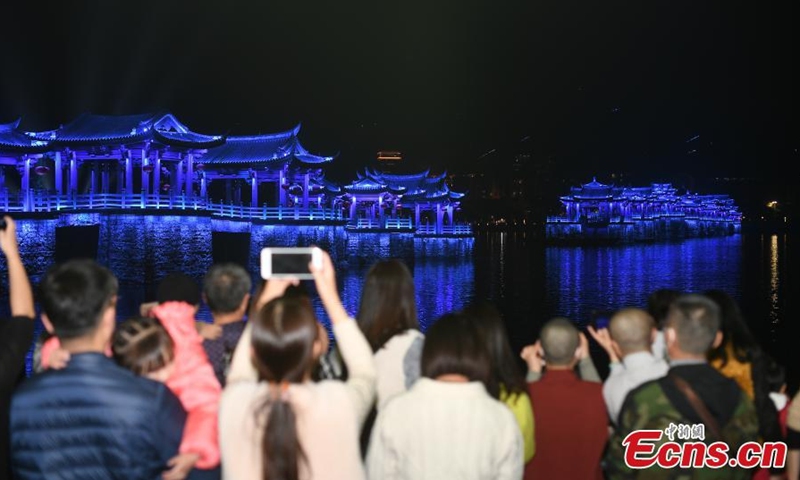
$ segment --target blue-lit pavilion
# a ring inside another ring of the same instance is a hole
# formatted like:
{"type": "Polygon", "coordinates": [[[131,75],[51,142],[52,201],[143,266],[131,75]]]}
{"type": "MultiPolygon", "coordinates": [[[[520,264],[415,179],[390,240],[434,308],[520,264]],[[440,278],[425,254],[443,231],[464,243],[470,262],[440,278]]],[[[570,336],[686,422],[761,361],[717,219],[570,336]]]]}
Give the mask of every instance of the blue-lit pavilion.
{"type": "Polygon", "coordinates": [[[620,187],[601,183],[594,179],[590,182],[570,189],[570,194],[560,198],[564,211],[562,215],[547,217],[546,236],[551,240],[582,241],[632,241],[690,237],[727,235],[740,232],[742,216],[732,198],[727,195],[701,195],[689,192],[683,192],[667,183],[655,183],[647,187],[620,187]]]}
{"type": "Polygon", "coordinates": [[[348,185],[338,185],[325,179],[324,170],[337,156],[312,154],[299,140],[301,125],[282,132],[248,136],[210,135],[193,131],[170,112],[133,115],[107,115],[85,114],[53,130],[32,132],[21,129],[19,120],[0,125],[0,202],[7,212],[43,212],[109,210],[160,210],[191,209],[216,216],[268,222],[342,223],[352,230],[410,231],[420,235],[470,235],[469,225],[456,225],[453,218],[463,194],[450,191],[445,174],[433,175],[428,171],[404,175],[367,170],[348,185]]]}
{"type": "MultiPolygon", "coordinates": [[[[274,205],[287,207],[298,205],[308,209],[312,203],[321,208],[327,186],[321,166],[333,160],[335,156],[323,156],[311,154],[299,141],[300,124],[293,129],[279,133],[253,136],[231,136],[220,146],[209,149],[202,159],[204,168],[201,175],[201,196],[206,196],[206,181],[223,180],[226,184],[226,200],[231,201],[230,194],[231,185],[237,180],[246,182],[250,189],[250,206],[255,207],[260,206],[259,197],[260,185],[270,184],[274,193],[274,205]]],[[[241,201],[241,190],[235,194],[234,201],[241,201]]]]}
{"type": "Polygon", "coordinates": [[[358,220],[353,226],[368,224],[369,228],[384,229],[388,227],[403,229],[411,229],[432,234],[442,234],[447,231],[454,232],[458,230],[454,221],[454,213],[460,206],[460,200],[465,194],[452,191],[446,182],[446,172],[433,176],[429,170],[403,175],[367,169],[364,173],[357,173],[357,178],[349,184],[343,186],[335,201],[347,207],[349,218],[358,220]]]}

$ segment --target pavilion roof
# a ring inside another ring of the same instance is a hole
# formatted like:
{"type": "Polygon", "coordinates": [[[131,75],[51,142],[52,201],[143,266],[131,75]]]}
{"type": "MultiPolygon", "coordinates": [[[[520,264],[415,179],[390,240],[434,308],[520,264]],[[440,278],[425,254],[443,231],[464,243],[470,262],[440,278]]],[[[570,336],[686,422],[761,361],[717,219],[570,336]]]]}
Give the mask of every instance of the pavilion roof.
{"type": "Polygon", "coordinates": [[[367,168],[365,176],[387,184],[387,185],[403,187],[408,190],[416,189],[424,180],[429,174],[429,170],[425,170],[417,173],[405,174],[393,174],[367,168]]]}
{"type": "Polygon", "coordinates": [[[355,181],[341,188],[348,194],[369,193],[373,194],[385,192],[390,192],[401,196],[403,202],[412,202],[423,203],[450,200],[455,201],[464,197],[464,193],[451,191],[445,181],[446,172],[431,177],[429,170],[408,174],[387,173],[367,168],[364,173],[357,172],[355,181]]]}
{"type": "Polygon", "coordinates": [[[309,153],[299,141],[298,136],[301,126],[299,124],[291,130],[277,133],[251,136],[229,136],[223,144],[209,150],[203,157],[202,162],[209,165],[226,164],[243,164],[268,166],[272,164],[282,164],[295,159],[305,164],[315,165],[329,162],[335,158],[334,156],[320,156],[309,153]]]}
{"type": "Polygon", "coordinates": [[[401,200],[405,203],[415,203],[438,202],[442,202],[447,200],[456,202],[465,196],[465,193],[456,192],[449,190],[449,188],[445,186],[443,190],[407,195],[403,195],[401,200]]]}
{"type": "MultiPolygon", "coordinates": [[[[583,184],[579,187],[571,187],[570,190],[571,197],[578,199],[605,199],[612,198],[620,190],[612,185],[598,183],[595,177],[590,183],[583,184]]],[[[570,197],[562,197],[562,199],[567,199],[570,197]]]]}
{"type": "Polygon", "coordinates": [[[431,175],[428,169],[423,171],[409,174],[396,174],[383,172],[376,170],[366,169],[364,174],[356,173],[359,179],[367,178],[379,183],[385,184],[391,189],[404,192],[404,196],[421,194],[422,195],[440,191],[446,187],[445,179],[446,177],[446,172],[436,175],[431,175]]]}
{"type": "Polygon", "coordinates": [[[222,144],[226,140],[220,135],[206,135],[193,132],[183,124],[172,114],[163,112],[131,115],[100,115],[87,113],[80,116],[71,122],[54,130],[35,133],[31,135],[40,140],[46,140],[58,145],[91,145],[135,143],[147,141],[154,141],[167,145],[203,149],[222,144]]]}
{"type": "Polygon", "coordinates": [[[376,194],[385,192],[400,193],[405,190],[402,187],[396,188],[379,181],[373,178],[360,176],[362,177],[347,185],[345,185],[341,188],[347,193],[354,194],[376,194]]]}
{"type": "Polygon", "coordinates": [[[4,124],[0,124],[0,151],[7,151],[23,153],[39,153],[45,151],[49,148],[49,141],[41,140],[32,137],[25,132],[19,130],[19,126],[20,120],[18,119],[12,122],[4,124]]]}

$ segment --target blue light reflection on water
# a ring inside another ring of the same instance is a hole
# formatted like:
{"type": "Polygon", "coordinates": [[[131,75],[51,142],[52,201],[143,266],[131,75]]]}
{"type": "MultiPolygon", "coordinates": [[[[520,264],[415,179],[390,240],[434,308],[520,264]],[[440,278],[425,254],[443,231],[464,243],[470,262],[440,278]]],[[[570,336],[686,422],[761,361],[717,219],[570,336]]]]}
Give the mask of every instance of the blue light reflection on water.
{"type": "Polygon", "coordinates": [[[683,242],[624,246],[568,247],[546,247],[547,290],[555,302],[556,314],[566,316],[581,324],[587,320],[592,310],[610,310],[626,306],[645,307],[647,294],[659,288],[672,288],[683,291],[698,292],[712,288],[725,290],[736,298],[741,298],[742,254],[742,241],[740,235],[729,237],[687,240],[683,242]]]}
{"type": "MultiPolygon", "coordinates": [[[[474,297],[474,265],[472,259],[468,258],[456,261],[426,260],[406,261],[410,268],[415,281],[418,315],[421,328],[424,331],[439,317],[446,313],[464,308],[474,297]]],[[[358,310],[363,282],[370,265],[361,265],[353,267],[337,267],[337,280],[343,302],[347,311],[355,316],[358,310]]],[[[315,299],[314,303],[317,316],[327,324],[327,318],[319,301],[315,299]]]]}

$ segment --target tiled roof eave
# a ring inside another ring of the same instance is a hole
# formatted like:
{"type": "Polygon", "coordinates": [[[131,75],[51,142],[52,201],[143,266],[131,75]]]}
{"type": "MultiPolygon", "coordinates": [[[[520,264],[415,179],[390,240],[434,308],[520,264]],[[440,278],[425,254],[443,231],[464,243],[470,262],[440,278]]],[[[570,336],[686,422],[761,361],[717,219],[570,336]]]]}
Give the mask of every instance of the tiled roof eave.
{"type": "Polygon", "coordinates": [[[198,141],[184,140],[168,137],[156,130],[154,136],[159,142],[164,144],[189,148],[205,149],[212,148],[223,145],[225,142],[225,138],[221,136],[216,138],[214,137],[206,137],[207,139],[203,141],[198,141]]]}
{"type": "Polygon", "coordinates": [[[36,140],[49,141],[53,145],[73,146],[77,145],[94,146],[99,146],[113,144],[123,144],[143,142],[151,138],[145,134],[138,134],[132,135],[108,137],[95,137],[65,138],[61,137],[49,138],[35,136],[36,140]]]}
{"type": "Polygon", "coordinates": [[[48,151],[52,149],[51,145],[37,146],[17,144],[13,144],[2,142],[0,142],[0,152],[21,153],[19,154],[32,153],[42,153],[48,151]]]}
{"type": "Polygon", "coordinates": [[[208,166],[219,165],[223,165],[227,166],[236,165],[246,168],[256,165],[271,165],[284,164],[290,161],[290,157],[247,159],[232,157],[225,158],[222,156],[218,156],[214,158],[201,157],[198,161],[198,163],[202,163],[208,166]]]}

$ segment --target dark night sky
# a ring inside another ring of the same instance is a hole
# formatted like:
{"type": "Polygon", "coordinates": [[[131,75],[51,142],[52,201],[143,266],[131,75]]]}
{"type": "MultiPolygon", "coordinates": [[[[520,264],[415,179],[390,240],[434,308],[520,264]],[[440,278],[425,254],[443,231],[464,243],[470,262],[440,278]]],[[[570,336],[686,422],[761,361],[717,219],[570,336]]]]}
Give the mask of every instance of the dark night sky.
{"type": "Polygon", "coordinates": [[[457,170],[473,166],[481,154],[493,148],[506,152],[523,149],[599,171],[720,172],[727,174],[777,174],[779,160],[797,161],[798,135],[794,38],[797,2],[634,1],[419,2],[204,1],[19,2],[4,8],[0,52],[0,123],[22,116],[24,129],[50,129],[84,112],[121,114],[168,109],[197,132],[247,134],[278,131],[303,121],[301,138],[308,149],[323,154],[342,152],[337,164],[351,171],[372,159],[377,149],[400,149],[410,162],[457,170]]]}

